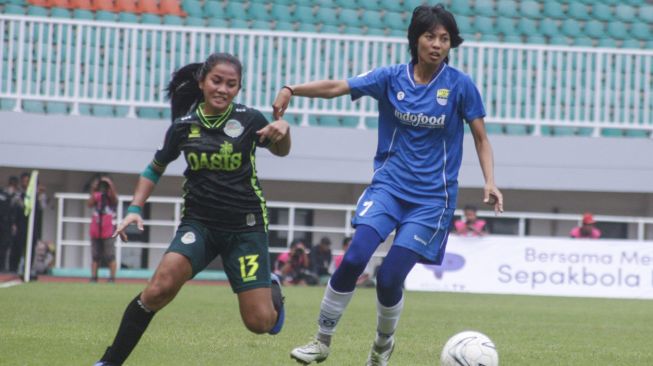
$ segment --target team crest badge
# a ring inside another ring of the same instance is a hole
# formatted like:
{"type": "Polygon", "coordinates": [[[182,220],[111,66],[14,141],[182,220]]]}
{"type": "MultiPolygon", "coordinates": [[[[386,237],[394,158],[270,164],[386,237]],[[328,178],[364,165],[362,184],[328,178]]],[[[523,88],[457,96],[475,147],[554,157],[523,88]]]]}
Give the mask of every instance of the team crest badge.
{"type": "Polygon", "coordinates": [[[251,213],[250,213],[246,215],[246,222],[248,226],[253,226],[256,224],[255,215],[251,213]]]}
{"type": "Polygon", "coordinates": [[[448,89],[438,89],[436,95],[436,97],[437,103],[443,106],[446,106],[448,101],[448,97],[450,92],[448,89]]]}
{"type": "Polygon", "coordinates": [[[234,119],[230,119],[225,125],[224,130],[225,134],[230,137],[235,138],[239,136],[243,133],[244,129],[242,125],[239,121],[234,119]]]}
{"type": "Polygon", "coordinates": [[[188,136],[188,138],[198,138],[201,136],[200,133],[200,127],[197,125],[191,125],[190,128],[190,132],[188,136]]]}
{"type": "Polygon", "coordinates": [[[195,242],[196,241],[196,237],[194,233],[195,232],[187,232],[182,236],[181,241],[184,244],[191,244],[195,242]]]}
{"type": "Polygon", "coordinates": [[[397,100],[402,101],[405,97],[405,93],[403,91],[399,91],[397,94],[397,100]]]}

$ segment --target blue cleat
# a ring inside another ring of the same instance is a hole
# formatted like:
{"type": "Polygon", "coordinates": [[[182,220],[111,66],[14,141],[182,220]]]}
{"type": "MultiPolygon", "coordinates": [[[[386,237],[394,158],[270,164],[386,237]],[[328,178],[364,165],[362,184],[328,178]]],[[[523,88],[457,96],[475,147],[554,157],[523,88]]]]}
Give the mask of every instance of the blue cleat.
{"type": "Polygon", "coordinates": [[[272,299],[274,307],[278,314],[277,320],[274,326],[268,333],[272,335],[278,334],[281,330],[283,326],[285,318],[284,298],[281,291],[281,280],[274,272],[271,276],[271,285],[272,299]]]}

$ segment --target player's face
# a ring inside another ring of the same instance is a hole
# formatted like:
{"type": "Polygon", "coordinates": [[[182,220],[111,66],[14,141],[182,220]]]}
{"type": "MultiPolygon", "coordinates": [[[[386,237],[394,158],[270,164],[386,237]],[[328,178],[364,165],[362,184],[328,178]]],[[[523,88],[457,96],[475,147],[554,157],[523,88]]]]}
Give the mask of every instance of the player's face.
{"type": "Polygon", "coordinates": [[[203,91],[205,104],[205,113],[211,115],[215,115],[225,111],[238,93],[240,88],[240,76],[235,66],[230,63],[218,63],[212,68],[203,80],[199,82],[199,88],[203,91]]]}
{"type": "Polygon", "coordinates": [[[449,33],[442,25],[438,25],[432,29],[422,34],[418,39],[418,46],[417,50],[419,62],[420,63],[435,65],[439,65],[448,55],[451,46],[449,33]]]}

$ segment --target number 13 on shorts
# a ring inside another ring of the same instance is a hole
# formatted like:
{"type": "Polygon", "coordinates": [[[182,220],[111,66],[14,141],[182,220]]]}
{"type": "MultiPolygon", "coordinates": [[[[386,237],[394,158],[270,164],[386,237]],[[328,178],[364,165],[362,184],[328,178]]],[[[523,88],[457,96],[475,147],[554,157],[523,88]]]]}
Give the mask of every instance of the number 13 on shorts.
{"type": "Polygon", "coordinates": [[[238,258],[240,264],[241,276],[244,282],[253,281],[251,280],[256,280],[256,273],[259,267],[258,259],[260,255],[256,254],[257,255],[250,255],[242,256],[238,258]]]}

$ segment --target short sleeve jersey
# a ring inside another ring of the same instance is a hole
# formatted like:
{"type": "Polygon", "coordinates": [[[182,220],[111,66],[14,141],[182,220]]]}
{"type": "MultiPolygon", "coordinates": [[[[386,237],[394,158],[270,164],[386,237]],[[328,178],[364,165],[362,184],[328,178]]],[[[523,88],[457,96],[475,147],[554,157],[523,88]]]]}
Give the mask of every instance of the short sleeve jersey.
{"type": "Polygon", "coordinates": [[[348,79],[352,100],[367,95],[377,100],[379,113],[378,144],[374,162],[373,186],[383,189],[399,198],[413,203],[434,205],[440,207],[455,208],[458,188],[458,175],[461,163],[464,131],[464,120],[468,122],[486,116],[480,93],[467,74],[445,64],[428,84],[415,84],[412,64],[399,64],[375,69],[367,73],[348,79]]]}
{"type": "Polygon", "coordinates": [[[255,153],[257,146],[265,146],[268,142],[260,143],[256,132],[268,124],[267,119],[257,110],[238,104],[232,104],[227,112],[218,120],[211,122],[196,109],[186,115],[175,120],[167,131],[163,147],[155,153],[153,164],[164,167],[177,158],[182,152],[187,165],[184,174],[186,179],[183,186],[184,207],[183,212],[184,218],[197,220],[220,230],[240,232],[255,231],[266,231],[268,223],[266,205],[256,173],[255,153]]]}

